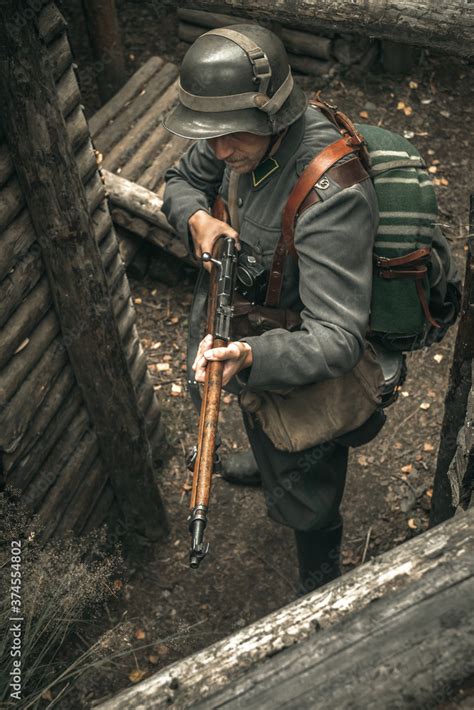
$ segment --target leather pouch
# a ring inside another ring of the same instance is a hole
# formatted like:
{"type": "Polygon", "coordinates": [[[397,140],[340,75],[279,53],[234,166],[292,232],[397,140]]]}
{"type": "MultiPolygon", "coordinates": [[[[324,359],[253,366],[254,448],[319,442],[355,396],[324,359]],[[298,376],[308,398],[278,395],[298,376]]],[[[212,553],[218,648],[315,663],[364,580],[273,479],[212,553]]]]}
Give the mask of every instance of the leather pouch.
{"type": "Polygon", "coordinates": [[[383,373],[371,345],[367,344],[363,357],[352,371],[338,378],[284,390],[259,392],[245,391],[240,395],[240,403],[243,409],[257,417],[265,433],[277,449],[290,452],[297,452],[328,441],[354,430],[365,422],[381,406],[381,394],[384,383],[383,373]]]}

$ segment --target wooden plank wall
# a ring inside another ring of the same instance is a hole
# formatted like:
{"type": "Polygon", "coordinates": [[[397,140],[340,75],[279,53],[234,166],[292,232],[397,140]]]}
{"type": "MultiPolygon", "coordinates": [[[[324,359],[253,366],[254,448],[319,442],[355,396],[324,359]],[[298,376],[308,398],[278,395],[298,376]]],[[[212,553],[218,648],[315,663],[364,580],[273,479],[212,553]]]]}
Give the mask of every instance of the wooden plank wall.
{"type": "MultiPolygon", "coordinates": [[[[114,507],[114,494],[103,468],[97,441],[65,348],[52,300],[39,245],[0,129],[0,450],[2,458],[3,482],[21,490],[24,501],[45,520],[45,539],[70,529],[79,533],[101,523],[114,507]]],[[[147,431],[156,455],[161,437],[160,413],[135,325],[135,315],[123,263],[107,205],[105,188],[97,168],[96,158],[81,104],[81,98],[63,17],[52,2],[45,5],[38,15],[40,34],[48,49],[61,106],[86,192],[107,279],[113,298],[115,314],[135,386],[140,408],[147,422],[147,431]]]]}

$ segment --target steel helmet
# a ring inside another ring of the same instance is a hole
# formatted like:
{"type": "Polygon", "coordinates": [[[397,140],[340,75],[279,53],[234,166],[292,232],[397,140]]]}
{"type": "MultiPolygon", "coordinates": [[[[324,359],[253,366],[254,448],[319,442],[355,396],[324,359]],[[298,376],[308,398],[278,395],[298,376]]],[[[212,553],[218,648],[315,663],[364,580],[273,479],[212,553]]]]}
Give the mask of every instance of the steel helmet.
{"type": "Polygon", "coordinates": [[[186,53],[181,67],[179,89],[179,104],[165,119],[164,126],[171,132],[183,137],[194,139],[207,139],[241,131],[262,135],[269,135],[277,133],[298,119],[303,113],[307,104],[304,92],[294,83],[285,48],[279,38],[272,32],[258,25],[240,24],[209,31],[199,37],[186,53]]]}

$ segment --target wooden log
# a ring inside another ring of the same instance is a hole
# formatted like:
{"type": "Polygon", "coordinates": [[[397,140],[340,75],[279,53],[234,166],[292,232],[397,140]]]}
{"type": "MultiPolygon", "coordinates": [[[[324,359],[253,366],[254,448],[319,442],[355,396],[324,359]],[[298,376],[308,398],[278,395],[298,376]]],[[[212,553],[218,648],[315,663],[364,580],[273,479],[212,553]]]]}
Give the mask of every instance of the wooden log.
{"type": "Polygon", "coordinates": [[[177,102],[178,94],[178,84],[176,80],[157,100],[153,106],[146,112],[126,134],[104,157],[103,167],[110,171],[115,171],[121,166],[121,176],[132,180],[143,171],[144,167],[151,156],[155,156],[165,142],[170,139],[170,133],[160,125],[166,112],[177,102]]]}
{"type": "Polygon", "coordinates": [[[289,52],[288,57],[291,68],[301,73],[313,76],[322,76],[328,73],[333,65],[331,62],[320,60],[310,57],[297,55],[289,52]]]}
{"type": "Polygon", "coordinates": [[[137,70],[125,85],[121,88],[119,92],[94,114],[89,121],[90,132],[95,142],[99,135],[114,118],[120,113],[124,106],[132,102],[132,100],[142,92],[151,78],[164,66],[164,60],[157,56],[153,56],[144,65],[137,70]]]}
{"type": "Polygon", "coordinates": [[[45,542],[52,537],[65,509],[73,499],[86,473],[99,453],[99,446],[95,435],[92,430],[88,430],[73,452],[55,483],[38,511],[39,520],[42,525],[41,534],[41,540],[45,542]]]}
{"type": "Polygon", "coordinates": [[[55,530],[55,535],[59,537],[63,536],[66,532],[71,531],[75,534],[79,534],[90,514],[91,509],[96,501],[100,498],[107,484],[107,476],[100,457],[97,457],[85,475],[72,499],[64,510],[55,530]]]}
{"type": "Polygon", "coordinates": [[[9,363],[16,351],[24,342],[26,338],[31,336],[35,328],[44,317],[51,306],[52,302],[51,292],[48,284],[48,280],[45,275],[28,296],[15,311],[13,315],[0,331],[0,372],[9,363]]]}
{"type": "Polygon", "coordinates": [[[37,17],[38,29],[40,37],[47,45],[54,41],[57,37],[65,32],[67,28],[67,24],[63,16],[59,11],[55,2],[50,2],[42,8],[37,17]]]}
{"type": "Polygon", "coordinates": [[[9,154],[8,147],[4,144],[0,144],[0,187],[3,187],[13,174],[13,168],[9,154]]]}
{"type": "Polygon", "coordinates": [[[168,168],[181,158],[184,153],[193,141],[177,136],[173,136],[168,142],[160,153],[146,170],[137,180],[138,184],[153,191],[160,183],[163,179],[168,168]]]}
{"type": "Polygon", "coordinates": [[[2,458],[4,471],[7,475],[14,468],[21,465],[20,463],[34,447],[39,447],[33,455],[33,459],[41,464],[45,457],[39,452],[43,451],[47,454],[56,441],[56,433],[59,437],[61,430],[61,425],[67,426],[68,422],[63,410],[70,407],[70,402],[76,398],[80,392],[76,385],[73,372],[69,364],[61,371],[49,390],[41,407],[35,414],[25,436],[19,441],[15,450],[8,454],[4,453],[2,458]],[[56,413],[61,410],[60,414],[56,419],[56,413]]]}
{"type": "Polygon", "coordinates": [[[150,223],[166,231],[170,231],[171,229],[164,215],[161,210],[163,202],[151,191],[106,170],[102,170],[102,175],[104,179],[110,202],[132,214],[141,217],[150,223]]]}
{"type": "Polygon", "coordinates": [[[59,103],[59,107],[65,119],[78,105],[81,99],[80,92],[75,73],[74,68],[71,66],[63,75],[58,82],[57,88],[59,103]]]}
{"type": "Polygon", "coordinates": [[[333,707],[343,710],[377,707],[421,708],[436,707],[474,673],[474,657],[472,653],[474,574],[474,549],[472,534],[464,537],[465,549],[455,546],[457,554],[455,564],[447,560],[422,580],[414,580],[399,594],[382,598],[359,613],[266,661],[243,678],[204,702],[194,704],[193,708],[246,708],[250,710],[291,707],[318,709],[333,707]]]}
{"type": "Polygon", "coordinates": [[[282,28],[280,32],[280,36],[288,52],[324,60],[330,60],[332,57],[331,50],[333,41],[329,38],[312,34],[308,32],[303,32],[286,28],[282,28]]]}
{"type": "Polygon", "coordinates": [[[170,253],[177,258],[182,259],[191,265],[196,266],[197,262],[191,258],[186,248],[177,235],[172,232],[152,226],[142,218],[134,217],[124,210],[115,208],[112,206],[111,213],[113,221],[118,225],[124,227],[134,233],[142,237],[156,246],[170,253]]]}
{"type": "Polygon", "coordinates": [[[471,195],[470,206],[470,225],[461,310],[445,403],[444,413],[440,436],[440,443],[434,480],[432,501],[430,515],[430,526],[436,525],[454,514],[455,506],[452,499],[452,494],[448,471],[456,451],[458,434],[465,421],[468,399],[472,384],[472,361],[474,357],[474,195],[471,195]]]}
{"type": "Polygon", "coordinates": [[[17,262],[7,275],[0,283],[0,329],[4,325],[14,311],[35,286],[42,276],[44,272],[44,265],[41,256],[41,252],[38,244],[36,242],[31,248],[24,258],[17,262]]]}
{"type": "Polygon", "coordinates": [[[109,281],[109,267],[114,260],[113,272],[120,268],[122,275],[124,272],[123,263],[120,257],[118,245],[114,230],[110,229],[106,238],[100,243],[100,251],[102,259],[102,263],[106,272],[106,275],[109,281]]]}
{"type": "Polygon", "coordinates": [[[49,45],[49,58],[54,79],[57,82],[68,68],[73,64],[73,58],[67,34],[63,33],[49,45]]]}
{"type": "Polygon", "coordinates": [[[176,79],[178,74],[178,67],[172,63],[168,63],[151,78],[142,92],[123,108],[113,121],[108,124],[94,139],[94,142],[99,151],[105,156],[122,138],[128,134],[131,125],[138,121],[153,105],[161,95],[176,79]]]}
{"type": "MultiPolygon", "coordinates": [[[[0,97],[4,111],[2,118],[4,132],[42,251],[65,345],[99,442],[103,463],[107,468],[125,519],[130,538],[135,535],[151,540],[157,540],[166,527],[165,511],[154,481],[150,447],[146,437],[144,421],[138,409],[133,385],[113,313],[111,301],[90,216],[85,192],[68,140],[56,86],[49,70],[46,53],[34,26],[30,24],[12,28],[7,23],[0,25],[0,45],[11,47],[8,60],[0,59],[0,97]],[[81,330],[76,329],[80,320],[81,330]]],[[[25,1],[2,0],[6,18],[25,7],[25,1]]]]}
{"type": "Polygon", "coordinates": [[[36,366],[4,408],[0,407],[0,449],[8,453],[15,450],[19,442],[24,435],[33,417],[43,402],[52,384],[66,364],[67,360],[65,349],[61,341],[57,338],[40,358],[36,366]],[[40,381],[42,386],[37,386],[40,381]]]}
{"type": "Polygon", "coordinates": [[[113,224],[105,201],[102,201],[92,215],[92,220],[94,227],[95,238],[98,245],[100,246],[105,240],[113,229],[113,224]]]}
{"type": "Polygon", "coordinates": [[[24,208],[16,217],[4,230],[0,230],[0,279],[4,279],[6,276],[16,264],[32,246],[36,239],[27,208],[24,208]]]}
{"type": "Polygon", "coordinates": [[[87,203],[90,214],[94,214],[95,210],[101,205],[106,205],[105,201],[106,195],[106,189],[102,179],[99,173],[95,172],[87,184],[84,185],[87,203]]]}
{"type": "Polygon", "coordinates": [[[178,36],[179,40],[191,44],[193,44],[196,40],[199,37],[207,31],[205,27],[190,24],[183,22],[179,22],[178,27],[178,36]]]}
{"type": "Polygon", "coordinates": [[[17,179],[14,177],[2,190],[0,205],[0,233],[2,233],[12,222],[22,209],[24,205],[24,200],[22,192],[17,179]]]}
{"type": "Polygon", "coordinates": [[[116,227],[116,232],[119,244],[119,248],[122,259],[126,267],[130,265],[140,249],[143,245],[143,241],[136,235],[122,228],[116,227]]]}
{"type": "Polygon", "coordinates": [[[111,513],[116,509],[117,505],[113,489],[110,483],[107,483],[102,493],[93,507],[82,528],[78,529],[78,534],[87,534],[107,521],[111,513]]]}
{"type": "Polygon", "coordinates": [[[126,82],[126,75],[124,53],[120,33],[118,18],[115,4],[115,0],[82,0],[82,4],[90,43],[97,66],[96,75],[99,93],[103,103],[109,100],[126,82]]]}
{"type": "MultiPolygon", "coordinates": [[[[327,669],[331,678],[334,671],[345,671],[346,677],[331,686],[335,693],[350,688],[352,705],[329,701],[327,696],[321,696],[321,705],[315,699],[310,707],[329,708],[379,708],[382,696],[384,707],[435,707],[431,704],[389,702],[382,694],[371,703],[357,701],[370,685],[365,675],[370,669],[362,669],[353,656],[350,671],[338,663],[339,642],[345,639],[350,642],[351,636],[342,632],[344,623],[365,619],[368,629],[374,627],[367,615],[378,614],[380,634],[386,634],[388,615],[383,622],[376,610],[387,603],[393,610],[396,620],[401,598],[407,598],[413,585],[419,585],[419,601],[430,597],[430,591],[436,591],[433,579],[452,575],[453,587],[459,582],[458,571],[468,563],[471,569],[474,561],[472,528],[474,511],[469,511],[424,534],[418,536],[342,576],[333,582],[280,609],[216,643],[173,664],[99,705],[97,710],[144,710],[165,708],[173,704],[178,708],[199,707],[222,707],[209,699],[234,682],[249,677],[252,670],[262,668],[267,659],[285,658],[291,648],[303,648],[304,641],[315,641],[307,658],[309,664],[323,652],[326,659],[332,663],[332,669],[327,669]],[[342,630],[328,647],[324,642],[325,634],[336,633],[337,628],[342,630]],[[351,686],[358,682],[357,691],[351,686]]],[[[418,645],[404,644],[402,653],[416,652],[426,665],[421,675],[426,680],[425,687],[437,688],[436,676],[447,677],[448,687],[452,681],[448,673],[458,676],[458,671],[446,667],[452,654],[457,657],[461,644],[456,641],[434,662],[432,656],[439,646],[432,634],[435,628],[439,630],[439,612],[435,608],[433,630],[429,620],[423,628],[415,624],[413,629],[422,635],[426,632],[432,647],[424,657],[418,645]]],[[[460,625],[472,625],[472,604],[466,613],[465,604],[471,603],[468,595],[458,610],[451,603],[445,619],[448,628],[455,617],[460,625]]],[[[407,685],[404,673],[391,673],[399,694],[407,685]]],[[[385,640],[373,638],[372,646],[376,652],[380,652],[385,640]]],[[[407,637],[395,630],[391,636],[403,642],[407,637]]],[[[316,671],[312,674],[316,683],[327,676],[316,671]]],[[[294,701],[287,703],[286,707],[308,707],[294,701]]],[[[275,693],[271,707],[278,707],[279,694],[275,693]]],[[[472,664],[473,655],[468,652],[465,657],[472,664]]],[[[380,678],[386,678],[389,674],[380,670],[380,678]]],[[[464,631],[457,629],[464,643],[464,631]]],[[[355,629],[354,643],[360,635],[355,629]]],[[[362,622],[357,629],[363,630],[362,622]]]]}
{"type": "MultiPolygon", "coordinates": [[[[450,483],[451,491],[451,503],[456,512],[463,510],[467,510],[471,503],[473,497],[474,481],[474,437],[473,433],[474,423],[474,387],[471,387],[468,399],[465,423],[461,428],[457,438],[456,451],[448,470],[447,475],[450,483]]],[[[474,378],[471,374],[471,382],[474,382],[474,378]]],[[[472,366],[474,371],[474,362],[472,366]]]]}
{"type": "MultiPolygon", "coordinates": [[[[35,482],[38,473],[44,465],[46,460],[51,464],[53,453],[56,447],[62,447],[61,440],[81,408],[83,409],[83,400],[79,389],[75,385],[67,394],[67,399],[62,402],[57,414],[53,417],[44,431],[34,444],[22,457],[18,459],[15,466],[7,477],[7,482],[22,490],[32,482],[39,491],[38,495],[45,493],[50,485],[50,474],[47,470],[45,475],[47,480],[42,478],[43,483],[35,482]]],[[[47,404],[50,397],[48,396],[38,414],[42,414],[42,410],[47,404]]],[[[54,383],[50,391],[54,393],[56,388],[54,383]]],[[[61,372],[57,381],[61,381],[61,372]]],[[[66,367],[65,370],[71,372],[70,368],[66,367]]],[[[31,505],[35,502],[31,499],[31,505]]]]}
{"type": "Polygon", "coordinates": [[[177,15],[179,19],[188,24],[201,26],[207,29],[229,26],[235,24],[240,24],[249,21],[245,18],[225,14],[179,7],[177,9],[177,15]]]}
{"type": "MultiPolygon", "coordinates": [[[[362,3],[349,3],[345,0],[327,0],[323,3],[318,0],[296,0],[290,3],[286,0],[255,0],[251,3],[245,3],[245,13],[241,0],[200,0],[199,9],[219,12],[223,10],[233,14],[242,14],[259,21],[273,21],[307,31],[317,31],[322,28],[352,33],[356,31],[365,36],[392,39],[406,44],[438,48],[460,56],[472,56],[474,44],[474,25],[470,19],[470,7],[462,0],[446,0],[442,3],[433,3],[429,0],[394,0],[389,5],[383,0],[367,0],[362,3]]],[[[188,7],[197,4],[192,0],[185,0],[181,5],[188,7]]]]}

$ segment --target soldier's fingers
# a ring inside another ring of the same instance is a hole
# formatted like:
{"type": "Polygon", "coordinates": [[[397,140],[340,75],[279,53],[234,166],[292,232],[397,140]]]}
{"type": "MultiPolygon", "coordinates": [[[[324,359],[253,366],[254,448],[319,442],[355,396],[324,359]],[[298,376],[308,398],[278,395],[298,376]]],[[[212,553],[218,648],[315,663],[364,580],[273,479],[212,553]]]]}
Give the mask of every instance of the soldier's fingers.
{"type": "Polygon", "coordinates": [[[203,353],[207,350],[212,346],[213,338],[212,334],[207,334],[201,341],[199,345],[193,365],[193,370],[197,364],[198,360],[203,357],[203,353]]]}
{"type": "Polygon", "coordinates": [[[235,344],[231,344],[226,347],[221,347],[210,349],[204,352],[204,357],[208,360],[234,360],[239,358],[241,353],[237,345],[235,344]]]}

